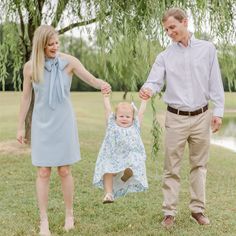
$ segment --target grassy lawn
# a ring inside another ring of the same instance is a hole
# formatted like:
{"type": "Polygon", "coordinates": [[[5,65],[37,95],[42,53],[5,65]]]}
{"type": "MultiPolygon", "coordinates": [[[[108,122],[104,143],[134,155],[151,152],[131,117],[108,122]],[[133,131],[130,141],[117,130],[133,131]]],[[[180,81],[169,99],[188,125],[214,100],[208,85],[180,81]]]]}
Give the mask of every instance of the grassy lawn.
{"type": "MultiPolygon", "coordinates": [[[[207,214],[211,220],[211,226],[202,227],[190,221],[188,205],[189,201],[188,180],[189,167],[188,162],[188,149],[185,153],[181,174],[182,184],[175,228],[169,231],[162,228],[160,224],[163,216],[161,210],[162,199],[161,184],[163,161],[163,147],[155,161],[150,158],[151,146],[151,138],[150,131],[152,117],[150,103],[145,115],[142,134],[147,154],[147,172],[149,183],[149,190],[144,193],[131,194],[119,199],[113,204],[104,205],[101,203],[103,195],[102,191],[91,186],[97,154],[105,132],[105,123],[102,96],[98,93],[85,93],[72,93],[72,99],[78,123],[82,160],[73,166],[73,173],[75,184],[75,203],[74,207],[76,220],[76,229],[68,233],[63,232],[64,214],[64,207],[59,179],[54,169],[51,181],[48,212],[51,232],[55,235],[86,235],[120,235],[151,235],[155,236],[168,235],[182,236],[187,235],[195,236],[200,235],[236,235],[236,173],[235,169],[236,163],[236,154],[230,151],[216,146],[211,147],[210,157],[208,169],[207,190],[207,214]]],[[[0,149],[0,162],[1,166],[0,173],[1,178],[0,187],[0,235],[13,236],[32,236],[37,235],[39,221],[35,190],[35,174],[36,170],[31,164],[30,154],[2,154],[0,149]]],[[[0,142],[15,139],[17,117],[19,109],[20,93],[4,93],[0,92],[0,142]]],[[[236,94],[226,94],[226,108],[232,111],[236,106],[236,94]]],[[[165,106],[162,101],[158,99],[157,106],[161,123],[163,121],[165,106]]],[[[122,93],[113,93],[111,99],[114,104],[121,100],[122,93]]],[[[137,94],[133,94],[134,98],[138,102],[137,94]]]]}

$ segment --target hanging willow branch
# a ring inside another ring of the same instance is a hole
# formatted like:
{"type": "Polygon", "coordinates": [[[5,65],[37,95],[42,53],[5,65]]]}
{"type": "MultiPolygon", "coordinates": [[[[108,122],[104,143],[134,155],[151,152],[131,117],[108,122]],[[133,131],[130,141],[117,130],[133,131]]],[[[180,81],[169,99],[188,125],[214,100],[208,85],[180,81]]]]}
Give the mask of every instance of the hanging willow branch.
{"type": "Polygon", "coordinates": [[[152,127],[151,132],[153,141],[152,142],[152,146],[151,157],[155,160],[161,147],[161,145],[162,129],[160,124],[158,120],[157,119],[157,115],[156,104],[155,100],[156,100],[157,95],[156,95],[151,98],[151,105],[153,114],[152,127]]]}

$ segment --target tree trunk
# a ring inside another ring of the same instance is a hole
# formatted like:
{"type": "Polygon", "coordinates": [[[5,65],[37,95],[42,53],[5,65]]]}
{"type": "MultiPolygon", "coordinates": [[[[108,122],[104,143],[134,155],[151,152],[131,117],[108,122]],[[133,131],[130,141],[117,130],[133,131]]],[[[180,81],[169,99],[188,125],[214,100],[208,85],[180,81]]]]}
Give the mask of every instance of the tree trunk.
{"type": "Polygon", "coordinates": [[[126,89],[123,95],[123,100],[127,100],[126,99],[128,92],[126,89]]]}
{"type": "Polygon", "coordinates": [[[31,128],[32,118],[32,114],[34,106],[34,90],[32,89],[31,101],[30,105],[25,121],[25,137],[27,140],[27,142],[30,146],[31,142],[31,128]]]}

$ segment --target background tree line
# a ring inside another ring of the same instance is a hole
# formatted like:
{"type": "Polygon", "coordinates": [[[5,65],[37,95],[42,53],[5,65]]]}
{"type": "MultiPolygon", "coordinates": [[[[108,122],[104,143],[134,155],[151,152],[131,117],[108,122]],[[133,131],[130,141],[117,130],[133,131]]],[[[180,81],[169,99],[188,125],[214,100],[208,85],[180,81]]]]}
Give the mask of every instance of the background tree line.
{"type": "MultiPolygon", "coordinates": [[[[163,31],[161,20],[163,14],[168,7],[177,6],[186,9],[193,18],[195,27],[197,30],[196,34],[204,33],[207,30],[211,37],[217,40],[218,45],[225,45],[226,50],[222,50],[220,60],[226,71],[223,76],[229,89],[235,89],[235,60],[230,59],[235,56],[230,45],[234,48],[236,39],[235,22],[236,22],[235,15],[236,5],[235,0],[142,0],[57,0],[53,1],[49,0],[2,0],[0,3],[0,84],[2,90],[11,87],[11,80],[14,90],[21,90],[22,84],[22,68],[24,63],[29,60],[32,47],[33,34],[35,30],[39,25],[46,24],[51,25],[57,29],[60,36],[73,29],[81,27],[95,23],[96,30],[95,43],[92,48],[83,43],[83,48],[75,51],[75,56],[80,53],[78,56],[88,69],[97,76],[106,80],[112,84],[113,88],[122,90],[126,93],[137,89],[145,80],[156,55],[168,42],[163,31]],[[225,62],[225,58],[230,61],[225,62]]],[[[32,96],[30,108],[26,120],[26,138],[30,141],[30,132],[31,118],[34,100],[34,94],[32,90],[32,96]]],[[[72,38],[69,46],[66,40],[62,41],[62,46],[69,50],[75,50],[72,48],[77,46],[72,38]]],[[[73,88],[78,86],[73,84],[73,88]]]]}
{"type": "MultiPolygon", "coordinates": [[[[163,48],[157,40],[149,44],[145,41],[144,36],[140,34],[133,49],[130,46],[128,39],[123,39],[117,47],[113,49],[108,53],[104,52],[104,56],[96,49],[96,45],[90,45],[85,39],[71,36],[60,36],[60,47],[61,51],[69,53],[80,59],[81,61],[90,72],[96,76],[106,80],[110,82],[114,91],[122,91],[127,92],[131,90],[138,90],[142,85],[147,76],[151,66],[154,61],[156,56],[163,48]],[[117,57],[115,64],[112,60],[117,57]],[[117,61],[122,57],[122,62],[117,61]],[[146,58],[149,57],[148,64],[146,58]]],[[[236,74],[236,45],[216,45],[218,49],[218,57],[220,65],[222,78],[225,91],[230,91],[235,92],[236,90],[235,82],[236,74]]],[[[5,90],[10,91],[19,90],[19,87],[15,87],[12,79],[14,76],[14,69],[13,71],[14,61],[10,54],[7,59],[6,76],[4,82],[5,90]]],[[[86,84],[82,81],[77,79],[73,79],[71,89],[73,91],[94,91],[96,90],[86,84]]],[[[20,80],[22,80],[22,68],[19,68],[19,72],[20,80]]],[[[0,82],[0,90],[3,90],[3,81],[0,82]]],[[[2,33],[0,29],[0,35],[2,33]]]]}

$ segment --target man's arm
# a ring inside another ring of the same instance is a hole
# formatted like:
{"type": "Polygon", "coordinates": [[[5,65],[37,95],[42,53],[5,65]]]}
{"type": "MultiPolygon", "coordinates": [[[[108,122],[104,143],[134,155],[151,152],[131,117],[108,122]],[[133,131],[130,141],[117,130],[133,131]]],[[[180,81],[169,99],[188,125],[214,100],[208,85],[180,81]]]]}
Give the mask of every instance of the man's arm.
{"type": "Polygon", "coordinates": [[[140,98],[145,100],[149,99],[152,95],[158,92],[159,93],[163,87],[164,86],[165,70],[165,66],[163,58],[164,57],[160,54],[159,54],[156,59],[153,65],[146,82],[144,84],[140,90],[139,93],[140,98]]]}
{"type": "Polygon", "coordinates": [[[216,50],[214,46],[212,45],[211,51],[212,59],[211,69],[210,73],[209,86],[210,98],[214,105],[213,114],[212,120],[211,123],[212,132],[214,133],[218,131],[219,130],[222,123],[222,119],[224,111],[224,91],[221,76],[216,50]]]}

